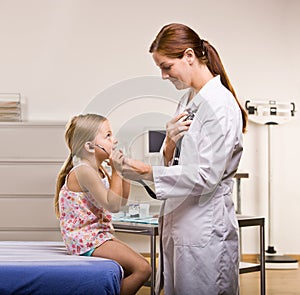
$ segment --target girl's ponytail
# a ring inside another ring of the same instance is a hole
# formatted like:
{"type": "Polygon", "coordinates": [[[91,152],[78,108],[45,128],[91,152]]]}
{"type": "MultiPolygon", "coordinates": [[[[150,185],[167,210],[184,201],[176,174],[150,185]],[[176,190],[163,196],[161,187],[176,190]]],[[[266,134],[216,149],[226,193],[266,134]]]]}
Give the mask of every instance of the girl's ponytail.
{"type": "Polygon", "coordinates": [[[72,155],[70,153],[69,155],[61,169],[58,175],[56,185],[56,190],[54,202],[55,212],[57,217],[59,218],[60,214],[59,209],[59,194],[61,189],[65,182],[66,177],[70,171],[73,167],[72,159],[72,155]]]}

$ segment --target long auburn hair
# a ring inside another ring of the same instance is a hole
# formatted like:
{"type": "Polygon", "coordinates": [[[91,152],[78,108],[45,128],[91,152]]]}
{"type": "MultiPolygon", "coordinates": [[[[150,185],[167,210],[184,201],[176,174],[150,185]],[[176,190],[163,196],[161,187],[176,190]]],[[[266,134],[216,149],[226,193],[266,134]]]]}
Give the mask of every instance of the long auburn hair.
{"type": "Polygon", "coordinates": [[[232,93],[236,100],[242,113],[243,125],[242,131],[245,132],[247,124],[247,113],[241,105],[237,97],[233,87],[230,82],[220,58],[218,53],[214,47],[207,41],[200,38],[197,33],[187,26],[182,24],[173,23],[167,25],[162,28],[151,45],[149,51],[150,53],[157,52],[169,58],[177,58],[181,59],[184,55],[185,50],[191,47],[194,51],[196,56],[201,64],[205,64],[213,75],[214,76],[220,75],[222,84],[232,93]]]}
{"type": "Polygon", "coordinates": [[[66,177],[70,171],[73,167],[73,156],[80,157],[83,149],[86,142],[94,140],[98,132],[100,126],[107,118],[97,114],[86,114],[82,115],[75,116],[70,120],[66,126],[65,136],[65,140],[69,150],[69,154],[62,167],[58,175],[56,185],[56,190],[54,202],[55,212],[57,217],[61,216],[60,215],[59,208],[59,197],[60,191],[65,182],[66,177]]]}

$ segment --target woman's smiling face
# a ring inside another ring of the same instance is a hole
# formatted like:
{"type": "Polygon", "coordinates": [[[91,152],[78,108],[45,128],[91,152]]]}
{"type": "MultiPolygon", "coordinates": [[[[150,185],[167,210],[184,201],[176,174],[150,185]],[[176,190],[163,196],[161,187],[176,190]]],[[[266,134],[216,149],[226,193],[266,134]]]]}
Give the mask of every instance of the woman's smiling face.
{"type": "Polygon", "coordinates": [[[190,87],[191,85],[190,65],[188,61],[185,56],[185,55],[181,58],[170,58],[163,55],[156,51],[151,54],[156,64],[161,70],[162,79],[166,79],[171,81],[178,90],[184,89],[190,87]]]}

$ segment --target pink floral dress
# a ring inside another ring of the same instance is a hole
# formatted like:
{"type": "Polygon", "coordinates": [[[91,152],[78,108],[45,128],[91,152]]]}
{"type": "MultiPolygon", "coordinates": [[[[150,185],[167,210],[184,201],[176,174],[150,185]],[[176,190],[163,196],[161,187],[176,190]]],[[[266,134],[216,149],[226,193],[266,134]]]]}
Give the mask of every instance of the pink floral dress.
{"type": "MultiPolygon", "coordinates": [[[[60,225],[62,236],[69,253],[75,255],[79,255],[99,246],[108,240],[110,240],[115,237],[111,233],[113,230],[111,212],[101,207],[97,207],[94,203],[89,193],[83,192],[75,192],[68,189],[67,184],[67,176],[65,183],[61,189],[59,197],[60,221],[60,225]]],[[[109,183],[107,177],[101,180],[108,189],[109,183]]],[[[71,171],[77,167],[76,165],[71,171]]]]}

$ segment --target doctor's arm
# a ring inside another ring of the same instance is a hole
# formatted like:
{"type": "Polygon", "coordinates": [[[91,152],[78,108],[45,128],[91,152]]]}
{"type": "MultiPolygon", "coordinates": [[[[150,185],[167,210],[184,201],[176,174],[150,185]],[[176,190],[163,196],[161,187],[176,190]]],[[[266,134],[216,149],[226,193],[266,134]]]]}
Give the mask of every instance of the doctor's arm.
{"type": "Polygon", "coordinates": [[[179,165],[167,167],[161,166],[154,166],[152,170],[156,193],[158,199],[163,199],[180,197],[185,196],[196,196],[212,193],[219,183],[223,176],[227,166],[232,156],[236,138],[235,134],[236,124],[234,117],[222,112],[215,119],[211,115],[201,122],[194,122],[198,125],[191,132],[187,133],[183,140],[183,144],[181,152],[181,160],[179,165]]]}
{"type": "MultiPolygon", "coordinates": [[[[188,113],[186,111],[176,116],[169,121],[166,126],[166,138],[164,142],[163,151],[164,161],[164,165],[167,166],[173,158],[174,153],[176,146],[176,144],[180,138],[182,138],[185,133],[189,128],[192,120],[183,120],[187,117],[188,113]]],[[[116,168],[125,178],[133,180],[144,180],[153,181],[153,172],[152,166],[137,160],[131,159],[125,156],[121,158],[117,158],[113,156],[113,161],[116,168]]]]}
{"type": "Polygon", "coordinates": [[[119,166],[119,171],[125,178],[133,180],[144,180],[153,181],[153,170],[151,165],[143,163],[141,161],[125,157],[123,161],[121,166],[119,166]]]}

